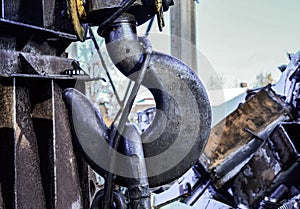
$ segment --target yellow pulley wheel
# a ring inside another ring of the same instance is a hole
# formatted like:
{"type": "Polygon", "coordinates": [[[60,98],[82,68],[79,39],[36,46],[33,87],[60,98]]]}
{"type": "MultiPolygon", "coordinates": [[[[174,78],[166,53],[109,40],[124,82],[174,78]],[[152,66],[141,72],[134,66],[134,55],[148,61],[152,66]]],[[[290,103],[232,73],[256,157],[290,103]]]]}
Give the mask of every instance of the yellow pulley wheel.
{"type": "Polygon", "coordinates": [[[162,31],[162,30],[165,25],[163,14],[163,4],[162,0],[156,0],[155,2],[157,17],[159,30],[162,31]]]}
{"type": "Polygon", "coordinates": [[[78,14],[80,19],[86,19],[87,14],[86,13],[84,6],[84,4],[83,0],[76,0],[78,14]]]}
{"type": "Polygon", "coordinates": [[[82,25],[80,20],[82,20],[86,18],[86,12],[84,8],[83,1],[81,0],[67,0],[68,6],[68,13],[70,18],[76,34],[81,41],[84,41],[85,30],[83,26],[82,25]]]}

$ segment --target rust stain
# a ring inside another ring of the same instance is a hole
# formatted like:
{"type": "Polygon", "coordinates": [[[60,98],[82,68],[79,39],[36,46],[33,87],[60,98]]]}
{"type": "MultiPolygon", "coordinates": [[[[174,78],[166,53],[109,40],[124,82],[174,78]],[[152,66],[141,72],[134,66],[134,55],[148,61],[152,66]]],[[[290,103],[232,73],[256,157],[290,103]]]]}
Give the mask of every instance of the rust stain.
{"type": "Polygon", "coordinates": [[[265,88],[233,112],[218,124],[212,128],[210,136],[202,157],[204,159],[204,163],[208,170],[212,170],[219,165],[231,154],[246,144],[253,139],[252,135],[245,131],[245,128],[249,129],[256,133],[258,133],[264,129],[270,124],[282,116],[288,114],[290,111],[286,104],[278,97],[275,94],[271,89],[265,88]]]}
{"type": "Polygon", "coordinates": [[[38,152],[37,139],[33,127],[31,116],[31,105],[29,95],[29,89],[21,84],[16,84],[16,123],[15,127],[16,135],[16,142],[15,146],[16,158],[16,183],[17,205],[19,209],[26,208],[41,209],[46,208],[45,201],[45,195],[42,186],[40,169],[39,168],[40,162],[38,152]],[[27,201],[33,199],[36,201],[27,201]]]}

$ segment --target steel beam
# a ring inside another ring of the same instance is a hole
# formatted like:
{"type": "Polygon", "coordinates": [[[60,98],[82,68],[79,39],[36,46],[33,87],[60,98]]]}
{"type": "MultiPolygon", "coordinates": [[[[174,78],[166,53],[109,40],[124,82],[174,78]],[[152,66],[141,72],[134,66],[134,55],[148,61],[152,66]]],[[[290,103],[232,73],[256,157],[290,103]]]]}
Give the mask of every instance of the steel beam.
{"type": "Polygon", "coordinates": [[[80,183],[76,163],[76,159],[74,154],[73,149],[70,130],[68,118],[64,102],[61,100],[62,90],[56,83],[52,83],[52,90],[54,127],[55,152],[56,170],[56,191],[57,197],[56,208],[74,208],[79,209],[83,208],[82,205],[82,198],[80,189],[80,183]]]}
{"type": "Polygon", "coordinates": [[[62,92],[65,87],[72,85],[71,81],[59,81],[52,79],[0,77],[0,182],[1,186],[0,193],[0,209],[4,208],[9,209],[58,209],[62,208],[71,209],[75,208],[78,209],[89,208],[90,197],[89,182],[89,174],[87,165],[80,156],[76,156],[72,143],[72,137],[70,132],[68,115],[61,97],[62,92]]]}
{"type": "Polygon", "coordinates": [[[13,114],[14,116],[13,101],[14,92],[13,83],[13,79],[8,79],[0,78],[0,176],[1,190],[3,202],[6,206],[6,208],[14,208],[15,203],[14,182],[15,177],[14,160],[14,142],[15,136],[13,114]]]}
{"type": "Polygon", "coordinates": [[[171,35],[171,54],[177,58],[181,60],[197,73],[197,60],[196,37],[196,23],[195,2],[191,0],[184,1],[180,0],[174,0],[175,6],[170,8],[171,19],[170,17],[171,35]]]}
{"type": "Polygon", "coordinates": [[[10,107],[14,108],[14,115],[12,117],[14,123],[15,141],[14,147],[15,157],[15,189],[16,199],[15,197],[16,208],[20,209],[35,208],[46,209],[45,196],[42,186],[41,173],[39,168],[40,162],[38,154],[38,150],[36,134],[35,134],[31,117],[31,111],[30,90],[28,84],[20,79],[14,79],[14,98],[13,105],[10,107]],[[36,200],[34,201],[27,201],[29,200],[36,200]]]}

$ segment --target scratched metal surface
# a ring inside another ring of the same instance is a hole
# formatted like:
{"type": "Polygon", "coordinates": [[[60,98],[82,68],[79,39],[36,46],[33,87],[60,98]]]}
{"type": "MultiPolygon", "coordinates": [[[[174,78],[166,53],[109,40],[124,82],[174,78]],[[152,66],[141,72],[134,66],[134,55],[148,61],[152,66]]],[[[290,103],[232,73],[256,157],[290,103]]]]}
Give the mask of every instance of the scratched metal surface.
{"type": "Polygon", "coordinates": [[[220,180],[217,184],[218,187],[222,186],[238,172],[240,168],[234,169],[237,167],[252,154],[255,152],[261,142],[257,141],[252,141],[255,137],[244,129],[250,130],[254,133],[261,136],[263,138],[274,128],[279,121],[283,121],[289,118],[290,108],[269,88],[264,88],[252,98],[243,104],[218,124],[212,128],[208,142],[200,159],[207,170],[211,172],[216,181],[220,180]],[[222,179],[225,176],[232,171],[234,171],[232,175],[222,179]]]}
{"type": "Polygon", "coordinates": [[[89,208],[90,195],[89,186],[89,175],[88,168],[84,161],[73,151],[72,139],[69,128],[69,122],[64,103],[61,98],[62,87],[54,81],[50,79],[45,79],[3,78],[0,78],[0,182],[1,186],[0,195],[0,208],[6,208],[23,209],[32,208],[36,209],[81,208],[89,208]],[[86,194],[81,194],[83,190],[86,194]]]}

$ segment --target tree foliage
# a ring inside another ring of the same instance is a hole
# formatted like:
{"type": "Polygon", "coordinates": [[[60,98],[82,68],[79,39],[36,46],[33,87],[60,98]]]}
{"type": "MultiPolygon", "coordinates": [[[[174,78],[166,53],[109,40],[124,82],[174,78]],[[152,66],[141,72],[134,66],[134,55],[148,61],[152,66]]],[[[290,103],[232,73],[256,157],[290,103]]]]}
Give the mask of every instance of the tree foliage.
{"type": "Polygon", "coordinates": [[[263,73],[262,72],[256,76],[256,80],[255,87],[260,87],[265,86],[274,82],[275,80],[273,78],[271,73],[267,72],[263,73]]]}
{"type": "Polygon", "coordinates": [[[221,74],[217,74],[219,75],[212,76],[209,78],[209,82],[207,86],[208,91],[209,90],[213,90],[222,89],[224,86],[224,82],[223,75],[221,74]]]}

